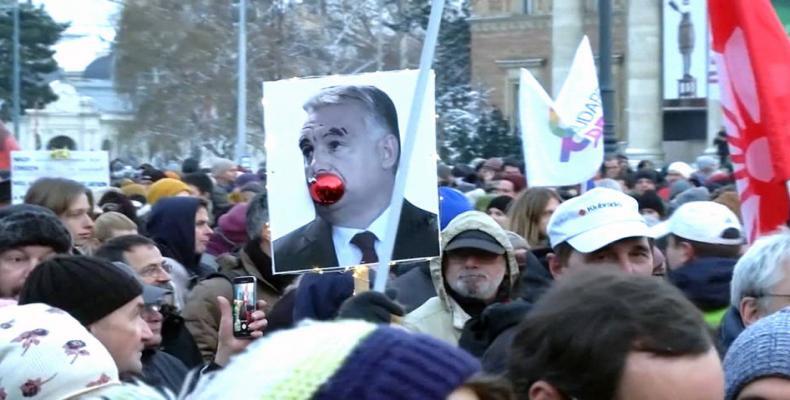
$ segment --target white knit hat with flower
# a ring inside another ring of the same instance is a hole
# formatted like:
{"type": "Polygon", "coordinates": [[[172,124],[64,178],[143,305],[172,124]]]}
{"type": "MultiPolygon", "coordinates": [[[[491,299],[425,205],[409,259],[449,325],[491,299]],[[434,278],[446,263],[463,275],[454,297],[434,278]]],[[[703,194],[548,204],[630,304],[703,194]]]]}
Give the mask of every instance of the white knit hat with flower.
{"type": "Polygon", "coordinates": [[[64,311],[44,304],[27,304],[29,305],[0,307],[0,400],[21,399],[63,399],[84,394],[103,387],[119,384],[118,371],[112,357],[103,345],[76,320],[64,311]]]}

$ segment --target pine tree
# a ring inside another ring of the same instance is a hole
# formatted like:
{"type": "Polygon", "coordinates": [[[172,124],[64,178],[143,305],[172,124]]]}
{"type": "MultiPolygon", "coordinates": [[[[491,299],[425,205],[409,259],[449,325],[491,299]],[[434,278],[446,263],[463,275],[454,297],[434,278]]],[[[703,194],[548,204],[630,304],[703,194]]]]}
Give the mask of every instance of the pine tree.
{"type": "MultiPolygon", "coordinates": [[[[54,52],[51,48],[60,38],[63,31],[67,28],[69,24],[57,24],[45,11],[42,6],[34,6],[29,3],[19,3],[20,35],[20,88],[21,110],[23,114],[25,109],[42,108],[49,103],[58,99],[45,80],[46,75],[54,73],[58,70],[58,66],[53,57],[54,52]]],[[[11,119],[12,106],[12,86],[13,44],[11,39],[13,34],[13,19],[12,10],[4,8],[0,14],[0,101],[3,105],[0,109],[0,119],[7,121],[11,119]]]]}
{"type": "Polygon", "coordinates": [[[492,107],[485,111],[482,116],[479,124],[477,134],[473,145],[478,151],[477,156],[483,158],[498,157],[520,159],[522,152],[521,144],[519,136],[510,131],[510,127],[499,109],[492,107]]]}
{"type": "Polygon", "coordinates": [[[477,128],[480,122],[481,108],[485,106],[485,101],[480,92],[474,90],[468,85],[459,85],[446,88],[441,96],[437,97],[436,106],[439,117],[438,124],[438,138],[437,143],[440,150],[440,157],[444,160],[471,160],[477,156],[477,151],[474,147],[473,143],[477,135],[477,128]]]}
{"type": "MultiPolygon", "coordinates": [[[[518,143],[518,138],[511,134],[508,124],[500,111],[495,109],[489,104],[487,90],[471,85],[471,55],[470,51],[471,37],[469,21],[470,13],[468,0],[447,1],[442,19],[434,62],[434,68],[436,75],[436,111],[438,116],[437,133],[437,145],[440,157],[445,161],[458,162],[468,162],[477,157],[505,156],[519,154],[521,149],[513,146],[518,143]]],[[[430,0],[409,3],[404,9],[397,27],[401,29],[413,29],[417,26],[424,30],[427,26],[430,10],[430,0]]],[[[391,0],[399,4],[400,0],[391,0]]]]}

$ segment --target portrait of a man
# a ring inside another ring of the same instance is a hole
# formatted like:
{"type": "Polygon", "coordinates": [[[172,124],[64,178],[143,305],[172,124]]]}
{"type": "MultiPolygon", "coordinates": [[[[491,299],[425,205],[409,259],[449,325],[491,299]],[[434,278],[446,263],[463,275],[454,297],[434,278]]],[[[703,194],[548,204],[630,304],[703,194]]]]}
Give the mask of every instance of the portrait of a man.
{"type": "MultiPolygon", "coordinates": [[[[361,85],[340,85],[323,89],[308,100],[303,107],[307,114],[296,144],[301,152],[307,187],[323,175],[330,175],[342,182],[342,194],[337,201],[329,203],[314,200],[315,219],[275,240],[273,246],[273,255],[276,272],[298,271],[316,268],[339,267],[378,262],[390,212],[390,205],[401,155],[401,141],[396,107],[385,92],[373,86],[361,85]]],[[[439,256],[438,222],[435,214],[420,208],[405,199],[402,207],[392,260],[400,260],[439,256]]]]}

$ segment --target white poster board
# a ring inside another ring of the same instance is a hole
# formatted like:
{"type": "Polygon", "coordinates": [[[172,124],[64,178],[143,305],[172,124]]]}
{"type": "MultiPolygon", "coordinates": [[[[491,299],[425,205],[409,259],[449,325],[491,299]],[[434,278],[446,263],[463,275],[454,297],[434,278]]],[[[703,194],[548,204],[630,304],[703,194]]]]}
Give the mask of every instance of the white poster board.
{"type": "Polygon", "coordinates": [[[663,99],[670,100],[701,98],[707,98],[709,65],[708,60],[708,24],[706,0],[663,0],[663,99]]]}
{"type": "MultiPolygon", "coordinates": [[[[271,231],[274,248],[273,258],[276,272],[293,272],[317,268],[348,267],[353,265],[339,261],[339,265],[319,265],[325,263],[314,263],[310,265],[289,265],[283,269],[283,259],[277,255],[278,240],[317,219],[316,210],[308,191],[305,163],[299,144],[301,132],[308,115],[303,108],[305,102],[326,87],[341,85],[371,85],[386,93],[396,108],[401,142],[403,141],[418,70],[405,70],[345,76],[332,76],[317,78],[283,80],[263,83],[264,120],[266,136],[267,166],[267,186],[271,231]]],[[[421,210],[438,216],[438,194],[436,180],[435,115],[434,83],[432,77],[428,85],[405,191],[406,200],[421,210]]],[[[438,256],[438,234],[435,254],[427,256],[438,256]]],[[[396,244],[395,255],[399,251],[396,244]]]]}
{"type": "Polygon", "coordinates": [[[109,157],[107,151],[13,151],[11,155],[12,204],[22,203],[29,188],[37,179],[45,177],[62,178],[70,179],[81,183],[89,189],[94,191],[110,187],[109,164],[109,157]]]}

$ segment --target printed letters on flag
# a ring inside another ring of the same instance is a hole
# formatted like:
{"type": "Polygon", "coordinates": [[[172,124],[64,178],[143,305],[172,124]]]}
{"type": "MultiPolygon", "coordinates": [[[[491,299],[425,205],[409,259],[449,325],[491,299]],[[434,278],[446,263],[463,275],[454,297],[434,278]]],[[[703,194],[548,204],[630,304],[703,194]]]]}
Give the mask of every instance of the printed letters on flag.
{"type": "Polygon", "coordinates": [[[603,112],[594,60],[588,39],[585,35],[577,50],[569,74],[556,100],[552,101],[550,97],[529,71],[521,68],[519,98],[519,113],[526,167],[527,180],[531,186],[562,186],[579,184],[593,177],[603,161],[603,112]]]}

